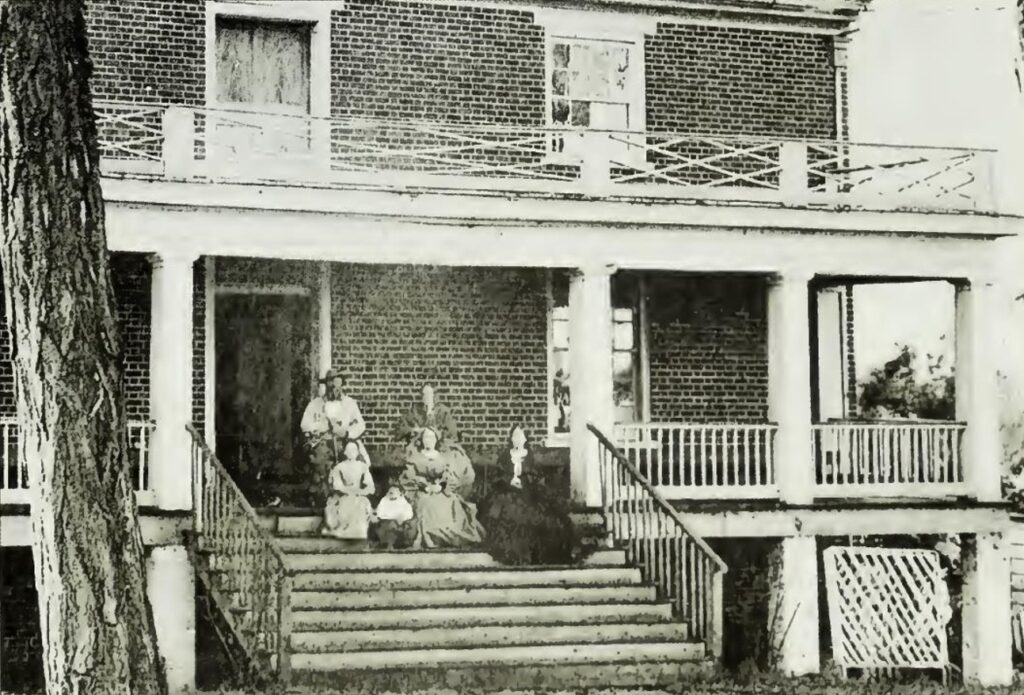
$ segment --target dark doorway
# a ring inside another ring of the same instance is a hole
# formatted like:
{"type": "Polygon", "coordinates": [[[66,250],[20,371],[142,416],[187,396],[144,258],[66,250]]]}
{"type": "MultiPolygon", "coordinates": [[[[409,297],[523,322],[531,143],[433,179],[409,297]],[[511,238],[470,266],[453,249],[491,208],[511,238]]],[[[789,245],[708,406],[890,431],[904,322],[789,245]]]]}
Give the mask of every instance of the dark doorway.
{"type": "Polygon", "coordinates": [[[312,308],[309,296],[294,294],[219,294],[216,299],[216,435],[218,456],[252,503],[261,505],[281,493],[280,488],[300,483],[305,465],[300,424],[303,410],[310,398],[313,381],[312,349],[312,308]]]}

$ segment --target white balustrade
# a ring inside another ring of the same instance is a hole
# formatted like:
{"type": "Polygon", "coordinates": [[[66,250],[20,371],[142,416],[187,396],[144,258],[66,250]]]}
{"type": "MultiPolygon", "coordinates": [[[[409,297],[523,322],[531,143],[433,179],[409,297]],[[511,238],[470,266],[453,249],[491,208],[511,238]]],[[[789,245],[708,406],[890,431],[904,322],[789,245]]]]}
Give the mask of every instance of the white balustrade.
{"type": "Polygon", "coordinates": [[[835,422],[815,425],[812,433],[814,457],[816,464],[816,497],[931,497],[966,493],[961,447],[966,427],[962,423],[835,422]]]}
{"type": "Polygon", "coordinates": [[[916,209],[934,211],[993,211],[991,179],[994,153],[986,150],[869,144],[840,141],[669,132],[583,131],[561,128],[351,118],[331,119],[176,106],[97,102],[96,107],[103,167],[106,174],[152,174],[181,179],[384,186],[703,199],[798,205],[852,206],[870,209],[916,209]]]}
{"type": "MultiPolygon", "coordinates": [[[[26,459],[21,440],[19,425],[14,417],[0,418],[0,504],[26,504],[30,501],[28,493],[29,487],[26,459]]],[[[149,459],[150,439],[154,424],[146,421],[130,421],[127,426],[128,454],[132,480],[139,504],[152,504],[154,499],[150,476],[149,459]]]]}
{"type": "Polygon", "coordinates": [[[616,428],[616,438],[623,453],[664,497],[671,499],[773,498],[778,494],[775,478],[774,443],[776,428],[773,424],[671,424],[649,423],[621,425],[616,428]]]}

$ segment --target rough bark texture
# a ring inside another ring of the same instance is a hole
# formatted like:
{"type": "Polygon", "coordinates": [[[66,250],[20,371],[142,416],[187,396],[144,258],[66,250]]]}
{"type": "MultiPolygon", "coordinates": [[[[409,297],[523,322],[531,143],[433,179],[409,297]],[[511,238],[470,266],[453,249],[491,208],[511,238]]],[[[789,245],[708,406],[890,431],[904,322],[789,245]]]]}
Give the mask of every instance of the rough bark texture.
{"type": "Polygon", "coordinates": [[[83,0],[0,0],[0,211],[3,237],[2,270],[6,314],[14,332],[18,418],[21,423],[33,494],[34,556],[39,599],[47,692],[54,694],[145,695],[167,691],[145,590],[144,553],[127,465],[120,345],[108,267],[94,119],[88,89],[89,66],[83,18],[83,0]]]}

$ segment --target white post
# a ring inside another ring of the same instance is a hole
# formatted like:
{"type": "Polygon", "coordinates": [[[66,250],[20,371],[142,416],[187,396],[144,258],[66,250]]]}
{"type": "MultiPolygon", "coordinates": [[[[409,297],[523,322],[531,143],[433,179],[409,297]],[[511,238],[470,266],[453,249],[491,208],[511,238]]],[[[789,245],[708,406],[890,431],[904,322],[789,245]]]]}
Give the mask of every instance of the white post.
{"type": "Polygon", "coordinates": [[[804,202],[809,195],[808,182],[808,149],[806,143],[793,141],[784,141],[780,144],[779,157],[779,187],[784,202],[804,202]]]}
{"type": "Polygon", "coordinates": [[[320,265],[319,282],[319,370],[318,377],[323,375],[332,367],[332,351],[333,347],[332,334],[332,269],[330,263],[325,262],[320,265]]]}
{"type": "Polygon", "coordinates": [[[195,592],[194,575],[186,550],[183,546],[163,546],[152,548],[146,561],[147,577],[147,592],[152,609],[158,650],[165,663],[169,694],[176,695],[194,692],[196,667],[195,620],[195,592]]]}
{"type": "Polygon", "coordinates": [[[1001,480],[1002,452],[999,427],[1000,421],[996,372],[998,363],[996,323],[1002,319],[994,309],[995,291],[991,283],[976,280],[969,286],[959,286],[956,296],[956,355],[955,388],[957,418],[967,422],[964,444],[963,460],[965,480],[979,502],[1000,502],[1002,498],[1001,480]]]}
{"type": "Polygon", "coordinates": [[[995,533],[964,537],[962,547],[963,576],[962,611],[963,673],[965,684],[985,686],[1009,686],[1013,680],[1011,618],[1010,614],[1011,596],[1010,564],[1004,541],[995,533]]]}
{"type": "Polygon", "coordinates": [[[194,154],[196,134],[194,120],[194,112],[190,109],[178,106],[168,106],[162,116],[162,131],[163,135],[162,154],[165,177],[179,179],[188,178],[194,174],[194,154]]]}
{"type": "Polygon", "coordinates": [[[768,626],[774,668],[786,676],[799,676],[818,673],[820,669],[819,618],[818,603],[818,570],[816,541],[813,536],[805,537],[784,537],[772,557],[769,619],[772,623],[768,626]]]}
{"type": "Polygon", "coordinates": [[[591,423],[609,438],[613,438],[614,414],[612,374],[612,315],[610,282],[614,267],[598,267],[578,270],[570,280],[569,295],[570,423],[570,479],[573,501],[592,507],[600,507],[601,501],[598,440],[586,427],[591,423]]]}
{"type": "Polygon", "coordinates": [[[597,192],[605,191],[610,183],[611,155],[611,139],[609,133],[597,131],[584,131],[581,136],[583,147],[580,176],[584,186],[597,192]]]}
{"type": "Polygon", "coordinates": [[[151,255],[152,276],[150,375],[151,415],[155,422],[151,443],[151,480],[160,509],[187,509],[191,507],[190,440],[185,428],[192,418],[193,266],[196,256],[192,254],[163,253],[151,255]]]}
{"type": "Polygon", "coordinates": [[[794,505],[805,505],[813,502],[815,478],[812,453],[810,356],[808,273],[786,273],[770,281],[768,296],[768,333],[769,397],[768,410],[769,418],[778,425],[775,450],[775,467],[781,501],[794,505]]]}

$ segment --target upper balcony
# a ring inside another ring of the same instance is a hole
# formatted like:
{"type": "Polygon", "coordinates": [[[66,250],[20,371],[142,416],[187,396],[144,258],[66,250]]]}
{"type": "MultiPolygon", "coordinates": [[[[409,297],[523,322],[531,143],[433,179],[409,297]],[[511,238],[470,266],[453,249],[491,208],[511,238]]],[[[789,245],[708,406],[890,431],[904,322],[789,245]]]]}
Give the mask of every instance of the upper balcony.
{"type": "Polygon", "coordinates": [[[993,180],[995,152],[990,150],[855,143],[843,141],[652,131],[577,130],[543,127],[528,128],[442,122],[320,118],[172,106],[101,102],[96,105],[103,172],[107,177],[136,177],[176,181],[387,190],[402,192],[450,192],[586,199],[626,200],[847,210],[996,214],[993,180]]]}

